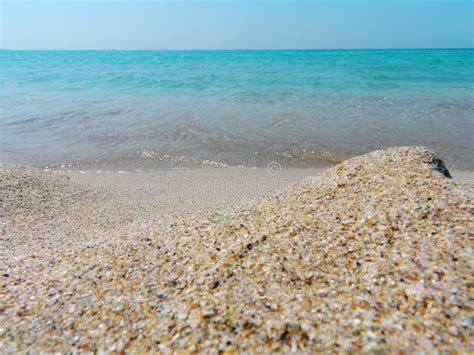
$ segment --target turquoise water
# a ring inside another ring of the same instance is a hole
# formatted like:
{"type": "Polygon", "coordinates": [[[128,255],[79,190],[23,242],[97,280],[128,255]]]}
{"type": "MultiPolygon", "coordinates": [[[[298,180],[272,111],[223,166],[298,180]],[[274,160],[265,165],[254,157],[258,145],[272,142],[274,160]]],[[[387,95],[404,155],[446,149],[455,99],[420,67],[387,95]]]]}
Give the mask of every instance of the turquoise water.
{"type": "Polygon", "coordinates": [[[347,157],[383,147],[418,144],[427,146],[441,153],[446,159],[448,167],[474,170],[474,49],[460,50],[237,51],[0,51],[1,113],[0,160],[53,168],[88,169],[156,169],[186,166],[229,165],[263,166],[274,160],[285,166],[307,166],[328,165],[347,157]]]}

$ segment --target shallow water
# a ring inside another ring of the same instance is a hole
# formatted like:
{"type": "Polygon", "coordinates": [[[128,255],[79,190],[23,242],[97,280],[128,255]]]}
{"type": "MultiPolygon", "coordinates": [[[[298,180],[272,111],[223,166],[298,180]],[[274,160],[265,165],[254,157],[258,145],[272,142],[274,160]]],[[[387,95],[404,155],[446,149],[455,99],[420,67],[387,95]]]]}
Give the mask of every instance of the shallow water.
{"type": "Polygon", "coordinates": [[[441,152],[450,168],[474,170],[474,49],[460,50],[280,51],[0,51],[1,106],[0,141],[1,160],[52,168],[124,170],[233,165],[260,166],[276,161],[283,165],[310,167],[332,164],[347,157],[383,147],[406,145],[424,145],[441,152]]]}

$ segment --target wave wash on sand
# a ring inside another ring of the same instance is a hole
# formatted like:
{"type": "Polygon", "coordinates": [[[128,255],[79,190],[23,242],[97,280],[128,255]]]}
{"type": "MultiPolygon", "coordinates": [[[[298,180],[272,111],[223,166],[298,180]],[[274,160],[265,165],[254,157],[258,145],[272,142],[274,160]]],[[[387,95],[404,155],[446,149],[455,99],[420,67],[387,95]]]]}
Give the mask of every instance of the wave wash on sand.
{"type": "Polygon", "coordinates": [[[442,163],[432,152],[420,147],[385,149],[345,161],[319,176],[308,178],[278,193],[259,198],[244,206],[202,214],[164,211],[131,202],[110,191],[87,189],[76,185],[63,176],[10,165],[1,166],[4,225],[2,230],[0,262],[0,349],[4,352],[20,350],[92,350],[140,352],[145,350],[169,352],[176,350],[213,352],[222,351],[358,351],[362,350],[453,351],[467,352],[473,348],[472,311],[473,269],[470,239],[473,228],[473,186],[449,179],[442,163]]]}

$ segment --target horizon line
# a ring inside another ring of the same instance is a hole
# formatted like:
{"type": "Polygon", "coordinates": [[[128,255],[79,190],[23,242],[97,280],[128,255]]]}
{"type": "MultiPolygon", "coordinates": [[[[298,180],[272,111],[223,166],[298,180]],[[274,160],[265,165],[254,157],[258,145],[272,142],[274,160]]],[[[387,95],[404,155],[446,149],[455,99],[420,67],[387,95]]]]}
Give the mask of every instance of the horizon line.
{"type": "Polygon", "coordinates": [[[191,48],[171,49],[151,49],[129,48],[124,49],[120,48],[67,48],[63,49],[53,48],[36,49],[20,48],[0,48],[0,51],[362,51],[393,50],[459,50],[474,49],[474,45],[473,47],[397,47],[375,48],[244,48],[222,49],[195,49],[191,48]]]}

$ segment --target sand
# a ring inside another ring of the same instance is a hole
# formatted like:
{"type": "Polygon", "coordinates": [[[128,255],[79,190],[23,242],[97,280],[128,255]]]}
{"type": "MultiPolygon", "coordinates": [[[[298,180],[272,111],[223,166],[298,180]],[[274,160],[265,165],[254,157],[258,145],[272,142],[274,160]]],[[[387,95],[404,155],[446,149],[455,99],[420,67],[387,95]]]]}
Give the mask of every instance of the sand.
{"type": "MultiPolygon", "coordinates": [[[[473,263],[471,238],[474,225],[473,185],[443,176],[443,166],[433,153],[419,146],[378,151],[349,160],[324,172],[270,169],[224,169],[152,173],[47,173],[30,168],[1,165],[2,223],[0,242],[0,351],[164,351],[242,351],[263,352],[286,351],[472,351],[473,263]]],[[[472,175],[464,174],[464,180],[472,181],[472,175]]]]}
{"type": "Polygon", "coordinates": [[[225,207],[248,202],[261,195],[275,192],[290,186],[303,178],[320,174],[323,170],[315,169],[284,169],[277,165],[267,168],[213,168],[193,170],[187,170],[147,172],[70,172],[66,174],[74,182],[81,185],[111,189],[126,195],[130,199],[153,204],[176,211],[202,212],[206,210],[225,207]]]}
{"type": "MultiPolygon", "coordinates": [[[[111,171],[103,172],[73,171],[66,174],[73,182],[82,185],[109,189],[127,195],[128,199],[154,204],[162,208],[168,208],[175,211],[197,211],[201,213],[206,210],[247,203],[259,196],[276,192],[287,187],[308,176],[316,176],[322,173],[324,169],[304,169],[286,168],[276,165],[271,165],[267,168],[217,168],[147,172],[117,172],[111,171]]],[[[454,170],[450,172],[456,180],[474,184],[474,172],[454,170]]]]}

